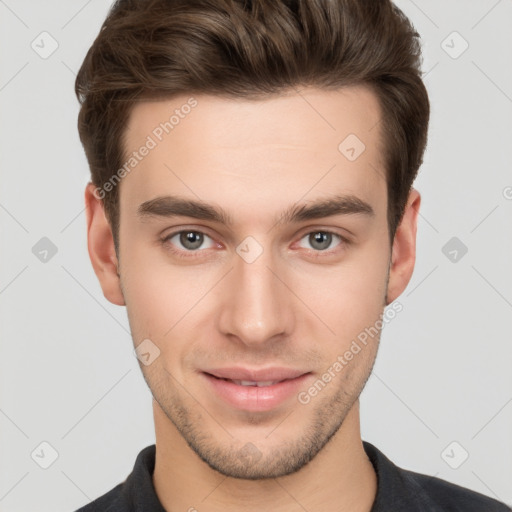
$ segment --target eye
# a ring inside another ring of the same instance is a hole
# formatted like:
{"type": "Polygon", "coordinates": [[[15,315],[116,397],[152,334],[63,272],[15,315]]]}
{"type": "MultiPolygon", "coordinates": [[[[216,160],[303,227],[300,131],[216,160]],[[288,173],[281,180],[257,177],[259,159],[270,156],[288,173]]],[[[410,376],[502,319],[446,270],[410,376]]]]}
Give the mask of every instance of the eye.
{"type": "MultiPolygon", "coordinates": [[[[309,233],[300,240],[306,240],[311,246],[306,248],[311,248],[315,251],[324,251],[328,249],[331,245],[333,241],[333,237],[337,238],[341,242],[347,242],[341,235],[327,231],[318,230],[309,233]]],[[[299,245],[303,248],[305,246],[299,245]]]]}
{"type": "Polygon", "coordinates": [[[183,230],[169,235],[164,238],[162,242],[168,243],[173,246],[178,247],[177,252],[181,251],[188,252],[197,252],[199,250],[207,238],[210,242],[210,245],[201,248],[206,249],[214,246],[213,240],[207,235],[199,231],[189,230],[183,230]]]}
{"type": "MultiPolygon", "coordinates": [[[[177,256],[186,257],[190,257],[199,256],[202,250],[213,248],[217,246],[216,242],[206,234],[200,231],[190,229],[186,229],[169,234],[162,239],[162,243],[167,246],[169,250],[177,256]]],[[[317,253],[325,252],[329,254],[336,252],[336,247],[349,244],[349,241],[339,234],[324,230],[316,230],[308,233],[300,239],[299,246],[313,251],[317,253]],[[335,239],[339,242],[334,249],[331,248],[335,239]],[[309,246],[303,246],[304,240],[309,246]]]]}

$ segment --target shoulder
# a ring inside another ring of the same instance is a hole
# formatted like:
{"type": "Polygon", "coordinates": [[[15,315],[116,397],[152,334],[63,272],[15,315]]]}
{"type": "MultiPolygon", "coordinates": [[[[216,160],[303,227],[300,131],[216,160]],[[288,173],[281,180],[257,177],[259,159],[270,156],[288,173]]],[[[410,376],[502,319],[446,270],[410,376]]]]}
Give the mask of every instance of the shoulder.
{"type": "Polygon", "coordinates": [[[137,512],[142,511],[161,512],[165,512],[158,499],[152,481],[152,475],[154,470],[155,460],[156,446],[153,444],[141,450],[137,457],[132,471],[123,482],[117,485],[109,491],[88,504],[74,512],[137,512]]]}
{"type": "Polygon", "coordinates": [[[398,469],[401,471],[404,481],[410,484],[411,488],[422,494],[437,507],[432,510],[446,511],[475,512],[509,512],[512,510],[503,503],[472,490],[463,487],[439,478],[426,475],[403,469],[398,469]]]}
{"type": "Polygon", "coordinates": [[[384,512],[390,510],[397,512],[407,511],[426,512],[512,512],[511,508],[492,498],[442,479],[398,467],[379,450],[369,442],[363,440],[363,445],[367,455],[375,469],[378,481],[377,495],[371,512],[384,512]]]}
{"type": "Polygon", "coordinates": [[[126,501],[123,495],[123,487],[124,483],[121,483],[103,495],[99,497],[90,503],[76,510],[75,512],[123,512],[128,510],[126,501]]]}

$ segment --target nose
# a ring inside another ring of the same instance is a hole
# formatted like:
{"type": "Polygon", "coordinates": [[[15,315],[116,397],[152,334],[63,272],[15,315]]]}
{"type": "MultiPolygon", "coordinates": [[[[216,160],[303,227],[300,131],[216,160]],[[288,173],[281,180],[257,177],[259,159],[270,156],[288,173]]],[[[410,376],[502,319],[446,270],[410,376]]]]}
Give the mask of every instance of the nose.
{"type": "Polygon", "coordinates": [[[262,346],[275,342],[290,335],[294,326],[293,295],[287,286],[285,273],[281,266],[276,265],[270,250],[265,250],[255,261],[249,262],[235,253],[233,260],[234,267],[223,282],[218,329],[226,336],[238,339],[240,343],[253,347],[262,346]]]}

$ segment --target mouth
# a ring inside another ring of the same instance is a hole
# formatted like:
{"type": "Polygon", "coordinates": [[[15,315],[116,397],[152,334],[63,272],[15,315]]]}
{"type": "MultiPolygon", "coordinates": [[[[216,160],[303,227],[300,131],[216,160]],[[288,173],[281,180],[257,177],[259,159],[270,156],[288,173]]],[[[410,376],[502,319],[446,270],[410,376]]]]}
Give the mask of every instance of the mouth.
{"type": "Polygon", "coordinates": [[[237,409],[255,412],[272,410],[285,403],[299,392],[300,388],[305,386],[307,380],[312,377],[312,373],[285,369],[273,369],[262,371],[250,371],[237,368],[230,369],[203,371],[199,373],[206,382],[208,390],[225,405],[227,404],[237,409]]]}
{"type": "Polygon", "coordinates": [[[240,380],[223,378],[217,377],[212,374],[208,374],[212,377],[221,380],[228,381],[240,386],[248,386],[265,387],[272,386],[279,383],[289,379],[278,380],[270,381],[272,380],[262,381],[258,381],[240,380]]]}

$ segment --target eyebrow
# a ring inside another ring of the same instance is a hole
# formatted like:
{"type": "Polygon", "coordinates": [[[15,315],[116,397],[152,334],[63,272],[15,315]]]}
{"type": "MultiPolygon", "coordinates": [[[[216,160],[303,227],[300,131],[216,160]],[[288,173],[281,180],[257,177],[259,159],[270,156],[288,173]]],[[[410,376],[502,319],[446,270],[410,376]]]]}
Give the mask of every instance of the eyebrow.
{"type": "MultiPolygon", "coordinates": [[[[229,226],[233,225],[233,219],[223,208],[198,200],[194,200],[177,196],[160,196],[153,199],[146,201],[139,205],[137,213],[140,218],[157,217],[171,218],[177,216],[191,217],[196,219],[215,222],[229,226]]],[[[371,205],[357,197],[353,195],[337,195],[326,199],[322,199],[309,203],[298,205],[293,205],[283,212],[278,218],[274,219],[276,224],[297,223],[303,221],[323,218],[338,215],[353,215],[357,214],[369,217],[374,217],[375,213],[371,205]]]]}

